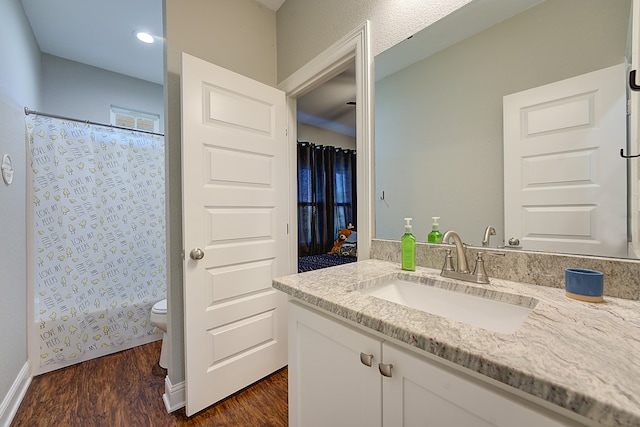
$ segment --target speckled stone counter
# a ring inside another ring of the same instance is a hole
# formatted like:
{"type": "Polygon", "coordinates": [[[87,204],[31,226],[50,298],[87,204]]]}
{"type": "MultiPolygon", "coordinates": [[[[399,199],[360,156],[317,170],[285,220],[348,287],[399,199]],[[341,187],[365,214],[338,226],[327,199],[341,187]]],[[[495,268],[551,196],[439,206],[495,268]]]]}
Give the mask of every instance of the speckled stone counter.
{"type": "Polygon", "coordinates": [[[534,299],[538,302],[525,321],[514,334],[500,334],[433,315],[357,292],[360,288],[372,286],[389,274],[403,273],[398,264],[379,260],[368,260],[351,264],[273,279],[273,287],[307,303],[368,328],[533,395],[607,426],[640,426],[640,302],[607,296],[604,303],[594,304],[573,300],[566,297],[563,289],[531,285],[492,278],[490,285],[477,285],[440,277],[438,270],[418,267],[417,271],[409,274],[427,285],[436,280],[480,288],[482,292],[500,292],[534,299]]]}
{"type": "MultiPolygon", "coordinates": [[[[640,260],[608,258],[527,251],[470,247],[466,247],[467,259],[471,266],[475,265],[475,260],[478,252],[489,253],[485,258],[485,267],[489,276],[502,279],[526,283],[560,288],[564,288],[564,271],[566,267],[593,269],[603,272],[605,276],[604,295],[609,296],[636,300],[640,299],[640,260]],[[494,257],[490,254],[501,254],[494,257]]],[[[416,265],[429,268],[441,269],[444,259],[444,248],[455,248],[451,245],[423,243],[417,243],[416,265]]],[[[374,239],[371,246],[371,258],[400,263],[400,241],[382,240],[374,239]]],[[[452,255],[455,260],[455,249],[452,255]]]]}

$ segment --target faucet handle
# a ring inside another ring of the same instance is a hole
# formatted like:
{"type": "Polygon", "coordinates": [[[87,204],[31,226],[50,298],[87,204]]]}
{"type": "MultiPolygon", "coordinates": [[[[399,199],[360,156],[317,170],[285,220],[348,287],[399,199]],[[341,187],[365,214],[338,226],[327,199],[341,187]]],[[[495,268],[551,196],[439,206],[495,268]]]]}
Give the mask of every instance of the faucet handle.
{"type": "Polygon", "coordinates": [[[484,262],[484,252],[478,252],[477,256],[476,265],[473,274],[476,278],[476,283],[481,283],[485,284],[489,283],[489,279],[485,269],[484,262]]]}
{"type": "Polygon", "coordinates": [[[452,260],[451,249],[447,248],[446,250],[446,254],[444,264],[442,270],[443,271],[454,271],[453,262],[452,260]]]}

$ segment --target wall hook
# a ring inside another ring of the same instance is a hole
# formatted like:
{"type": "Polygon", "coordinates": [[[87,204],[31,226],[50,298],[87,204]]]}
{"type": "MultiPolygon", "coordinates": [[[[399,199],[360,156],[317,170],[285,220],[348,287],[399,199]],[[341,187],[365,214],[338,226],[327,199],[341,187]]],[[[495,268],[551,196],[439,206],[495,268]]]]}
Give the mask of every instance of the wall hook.
{"type": "Polygon", "coordinates": [[[386,200],[385,197],[385,193],[383,189],[382,194],[379,198],[380,202],[381,201],[388,207],[389,205],[386,200]]]}
{"type": "Polygon", "coordinates": [[[624,149],[620,149],[620,156],[627,159],[632,158],[636,158],[640,157],[640,154],[634,155],[625,155],[624,153],[624,149]]]}

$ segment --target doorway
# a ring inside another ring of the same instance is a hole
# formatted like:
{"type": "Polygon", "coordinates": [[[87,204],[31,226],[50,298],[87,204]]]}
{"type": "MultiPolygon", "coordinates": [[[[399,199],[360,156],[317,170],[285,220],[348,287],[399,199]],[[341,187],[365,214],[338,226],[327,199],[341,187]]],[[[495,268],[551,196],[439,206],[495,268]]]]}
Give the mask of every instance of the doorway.
{"type": "MultiPolygon", "coordinates": [[[[290,124],[297,123],[297,104],[299,99],[347,70],[351,67],[355,67],[356,136],[355,134],[357,155],[356,162],[357,221],[358,227],[358,259],[362,260],[370,258],[371,239],[373,235],[372,228],[374,223],[372,201],[373,178],[373,150],[372,137],[373,87],[372,60],[369,47],[369,22],[366,21],[282,82],[279,86],[288,95],[288,120],[290,124]]],[[[295,126],[290,126],[288,134],[289,158],[289,171],[297,171],[297,147],[298,133],[295,126]]],[[[291,248],[297,248],[298,242],[297,203],[290,202],[289,236],[291,248]]],[[[290,271],[294,272],[298,262],[298,250],[290,250],[290,271]]],[[[290,178],[290,201],[297,200],[297,180],[290,178]]]]}
{"type": "Polygon", "coordinates": [[[297,203],[298,257],[297,269],[298,273],[357,261],[357,188],[356,165],[356,94],[355,61],[351,61],[349,68],[301,97],[297,101],[297,164],[296,173],[292,178],[297,180],[297,196],[293,203],[297,203]]]}

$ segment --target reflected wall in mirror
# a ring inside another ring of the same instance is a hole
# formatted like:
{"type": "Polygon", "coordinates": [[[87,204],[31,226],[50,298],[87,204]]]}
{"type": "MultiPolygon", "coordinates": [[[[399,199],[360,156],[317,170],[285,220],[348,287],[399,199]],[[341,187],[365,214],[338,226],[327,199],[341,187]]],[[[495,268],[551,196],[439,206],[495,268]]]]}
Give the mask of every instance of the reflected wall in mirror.
{"type": "MultiPolygon", "coordinates": [[[[497,234],[491,237],[491,247],[505,245],[504,224],[505,201],[504,196],[504,177],[503,154],[503,96],[577,76],[626,62],[630,27],[631,0],[546,0],[390,75],[376,78],[375,105],[376,238],[398,240],[403,231],[403,217],[412,217],[417,241],[426,241],[434,215],[440,217],[440,231],[455,229],[466,243],[480,246],[486,226],[493,226],[497,234]]],[[[474,7],[481,12],[485,4],[499,5],[500,1],[475,0],[438,23],[449,39],[456,39],[449,33],[466,27],[460,20],[465,18],[464,8],[474,7]]],[[[386,70],[396,48],[407,50],[421,37],[416,36],[375,57],[376,69],[386,70]]],[[[621,158],[618,166],[625,169],[626,161],[621,158]]],[[[623,145],[609,148],[618,152],[623,145]]]]}

